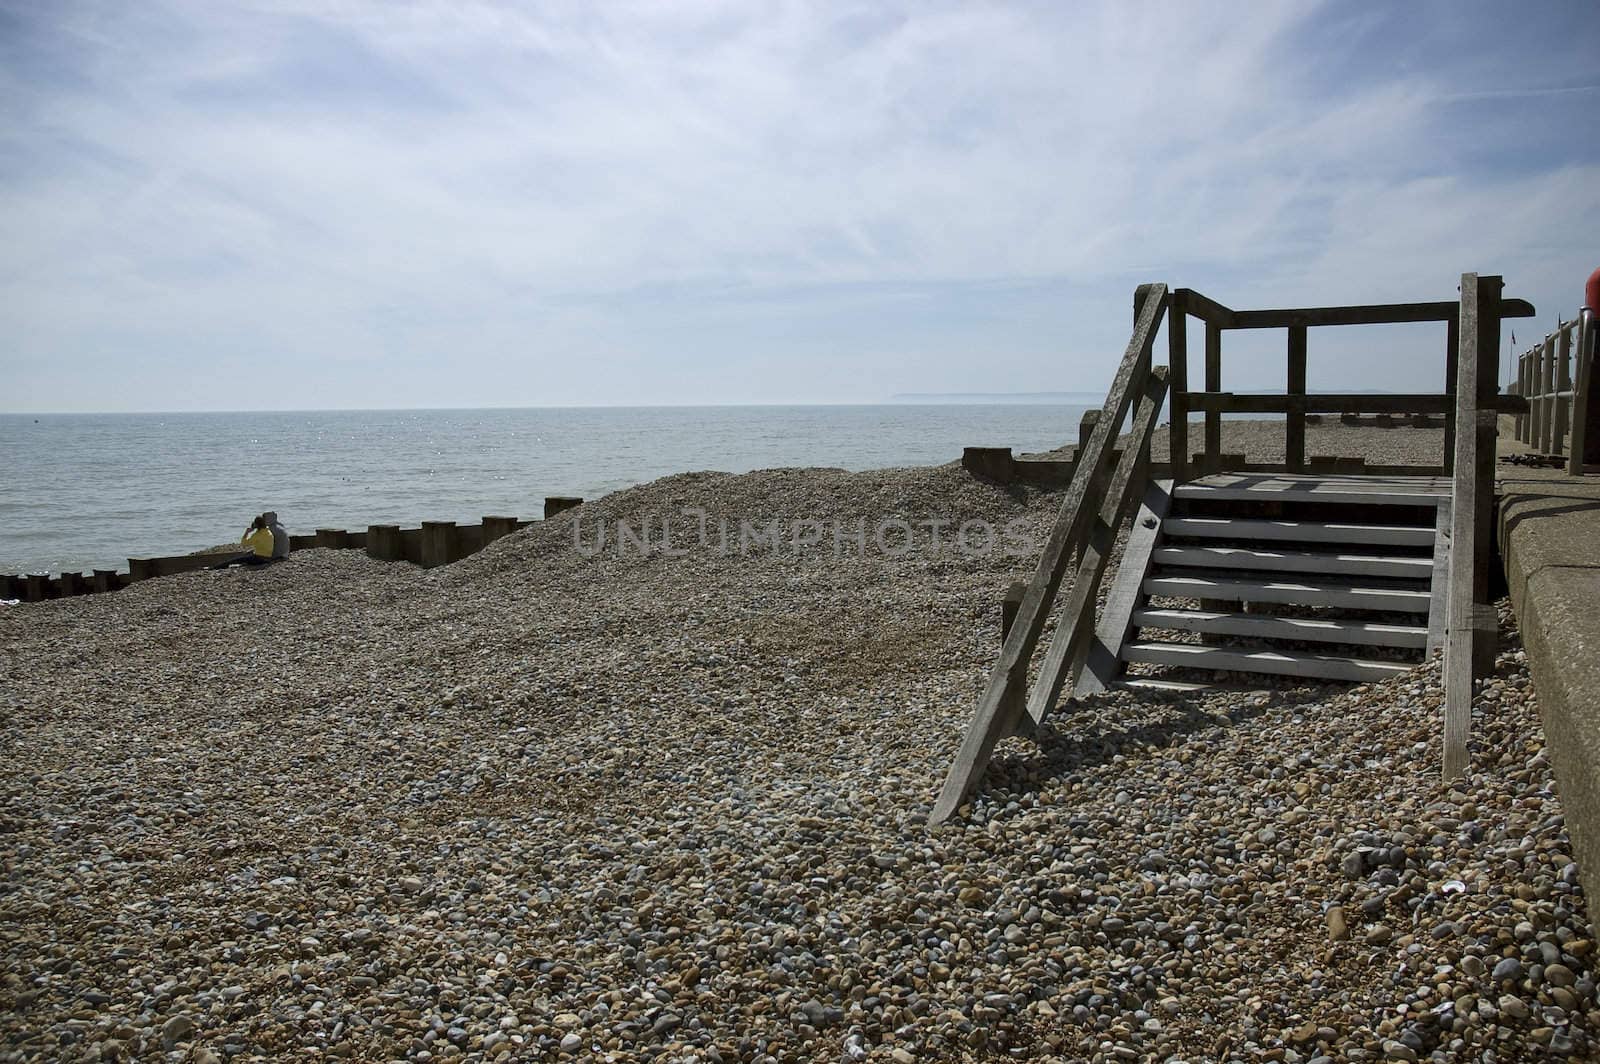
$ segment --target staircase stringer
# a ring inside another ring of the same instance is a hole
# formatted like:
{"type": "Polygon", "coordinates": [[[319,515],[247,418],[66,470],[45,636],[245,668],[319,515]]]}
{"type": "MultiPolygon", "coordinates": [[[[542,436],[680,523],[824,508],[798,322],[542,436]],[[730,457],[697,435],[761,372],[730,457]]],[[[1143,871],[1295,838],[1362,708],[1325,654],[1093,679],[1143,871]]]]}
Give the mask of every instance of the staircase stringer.
{"type": "Polygon", "coordinates": [[[1172,479],[1162,479],[1149,484],[1123,549],[1122,557],[1088,651],[1087,660],[1073,693],[1081,695],[1106,691],[1123,670],[1122,648],[1132,629],[1132,615],[1144,599],[1143,584],[1149,573],[1153,552],[1162,540],[1163,526],[1171,506],[1172,479]]]}

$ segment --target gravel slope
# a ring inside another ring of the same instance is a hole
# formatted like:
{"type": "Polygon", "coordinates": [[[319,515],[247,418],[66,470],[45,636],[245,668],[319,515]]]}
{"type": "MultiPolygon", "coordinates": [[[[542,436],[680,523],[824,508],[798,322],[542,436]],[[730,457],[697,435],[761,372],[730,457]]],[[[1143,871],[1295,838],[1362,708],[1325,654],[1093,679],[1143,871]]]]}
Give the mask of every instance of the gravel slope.
{"type": "Polygon", "coordinates": [[[1587,1059],[1600,1026],[1587,921],[1520,651],[1512,640],[1475,713],[1472,775],[1450,787],[1438,782],[1436,669],[1378,686],[1185,700],[1113,694],[1064,706],[1040,746],[1012,740],[962,822],[930,833],[924,817],[996,652],[1000,595],[1035,556],[919,550],[836,559],[830,547],[724,556],[715,547],[719,519],[975,518],[1042,538],[1059,497],[983,484],[954,467],[852,474],[817,469],[676,476],[602,499],[436,572],[374,562],[355,552],[306,551],[267,571],[186,574],[93,596],[0,611],[0,735],[8,755],[0,786],[1,1059],[502,1059],[719,1060],[1158,1059],[1587,1059]],[[580,552],[602,523],[680,512],[704,506],[712,542],[680,556],[580,552]]]}

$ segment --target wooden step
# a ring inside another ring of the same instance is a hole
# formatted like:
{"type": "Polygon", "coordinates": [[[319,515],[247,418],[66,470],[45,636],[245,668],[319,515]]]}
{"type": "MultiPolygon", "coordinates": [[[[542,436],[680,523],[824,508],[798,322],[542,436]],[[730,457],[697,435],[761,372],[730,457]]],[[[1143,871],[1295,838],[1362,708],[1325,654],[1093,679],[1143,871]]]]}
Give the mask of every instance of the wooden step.
{"type": "Polygon", "coordinates": [[[1352,577],[1369,576],[1427,580],[1432,576],[1433,560],[1432,556],[1379,556],[1235,547],[1197,546],[1167,546],[1158,548],[1153,553],[1154,562],[1161,565],[1297,573],[1328,573],[1352,577]]]}
{"type": "Polygon", "coordinates": [[[1228,612],[1145,608],[1134,611],[1133,623],[1136,627],[1186,631],[1256,638],[1388,646],[1423,649],[1427,646],[1428,627],[1360,621],[1286,617],[1228,612]]]}
{"type": "Polygon", "coordinates": [[[1116,681],[1112,686],[1120,689],[1151,690],[1167,692],[1210,692],[1216,690],[1216,686],[1202,683],[1166,680],[1150,677],[1129,676],[1116,681]]]}
{"type": "Polygon", "coordinates": [[[1361,682],[1381,680],[1404,674],[1414,667],[1406,663],[1369,660],[1342,656],[1290,651],[1247,650],[1224,647],[1152,642],[1137,642],[1124,647],[1123,660],[1132,662],[1212,670],[1220,670],[1293,676],[1305,678],[1361,682]]]}
{"type": "Polygon", "coordinates": [[[1263,694],[1271,692],[1271,687],[1263,684],[1219,684],[1171,680],[1157,677],[1127,675],[1113,682],[1112,687],[1118,689],[1145,690],[1186,693],[1247,693],[1263,694]]]}
{"type": "Polygon", "coordinates": [[[1356,584],[1325,579],[1311,580],[1236,579],[1169,574],[1158,574],[1146,578],[1143,584],[1144,594],[1183,598],[1286,603],[1311,606],[1398,611],[1427,614],[1432,596],[1428,590],[1368,583],[1356,584]]]}
{"type": "Polygon", "coordinates": [[[1223,474],[1210,476],[1177,487],[1173,494],[1176,499],[1189,501],[1202,500],[1268,502],[1309,502],[1333,504],[1431,506],[1450,493],[1447,480],[1442,488],[1433,482],[1437,478],[1318,477],[1271,474],[1223,474]]]}
{"type": "Polygon", "coordinates": [[[1219,538],[1252,541],[1286,541],[1308,543],[1316,542],[1429,548],[1434,544],[1435,528],[1428,527],[1330,523],[1232,518],[1184,517],[1166,519],[1162,530],[1168,537],[1219,538]]]}

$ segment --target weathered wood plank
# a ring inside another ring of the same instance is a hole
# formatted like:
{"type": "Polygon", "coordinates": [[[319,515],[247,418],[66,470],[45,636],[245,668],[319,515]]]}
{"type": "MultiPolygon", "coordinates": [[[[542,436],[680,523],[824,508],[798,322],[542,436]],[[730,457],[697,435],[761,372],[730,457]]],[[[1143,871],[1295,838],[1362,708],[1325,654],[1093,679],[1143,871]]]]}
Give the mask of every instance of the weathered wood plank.
{"type": "MultiPolygon", "coordinates": [[[[1236,311],[1228,328],[1248,329],[1403,323],[1436,321],[1447,322],[1457,317],[1458,305],[1454,300],[1433,302],[1313,308],[1236,311]]],[[[1505,300],[1501,318],[1532,317],[1535,309],[1524,300],[1505,300]]]]}
{"type": "Polygon", "coordinates": [[[1184,517],[1166,519],[1162,530],[1167,537],[1220,538],[1227,539],[1425,547],[1435,543],[1434,529],[1415,526],[1349,524],[1257,519],[1184,517]]]}
{"type": "Polygon", "coordinates": [[[1445,669],[1446,698],[1443,743],[1443,776],[1451,779],[1467,770],[1476,634],[1474,606],[1479,575],[1479,532],[1493,499],[1480,496],[1478,473],[1484,436],[1479,422],[1490,415],[1479,411],[1481,364],[1486,361],[1492,366],[1497,355],[1499,278],[1464,274],[1461,283],[1460,346],[1457,367],[1457,405],[1449,589],[1450,606],[1445,669]]]}
{"type": "MultiPolygon", "coordinates": [[[[1527,353],[1522,353],[1516,359],[1516,394],[1525,397],[1529,394],[1529,384],[1527,374],[1527,353]]],[[[1515,438],[1521,442],[1527,442],[1525,436],[1527,417],[1526,412],[1516,415],[1514,433],[1515,438]]]]}
{"type": "Polygon", "coordinates": [[[1568,474],[1574,476],[1581,475],[1584,470],[1589,447],[1590,425],[1589,396],[1593,371],[1595,332],[1591,311],[1585,309],[1580,315],[1577,327],[1576,356],[1576,368],[1574,387],[1572,437],[1568,460],[1568,474]]]}
{"type": "MultiPolygon", "coordinates": [[[[1010,584],[1002,601],[1001,626],[1001,642],[1002,648],[1012,629],[1026,593],[1028,585],[1020,580],[1010,584]]],[[[1014,729],[1024,716],[1026,696],[1025,685],[1013,685],[1007,696],[1007,701],[1004,711],[1006,719],[1010,722],[1009,728],[1014,729]]]]}
{"type": "Polygon", "coordinates": [[[1427,640],[1427,629],[1421,626],[1354,620],[1338,620],[1201,610],[1148,608],[1133,611],[1133,623],[1141,629],[1172,630],[1256,638],[1399,647],[1421,649],[1427,640]]]}
{"type": "Polygon", "coordinates": [[[1121,559],[1089,648],[1085,665],[1073,693],[1081,695],[1106,690],[1121,671],[1120,651],[1131,630],[1131,617],[1143,600],[1143,583],[1149,571],[1152,552],[1160,541],[1170,505],[1173,480],[1159,480],[1149,484],[1124,547],[1121,559]]]}
{"type": "Polygon", "coordinates": [[[1272,650],[1248,650],[1191,644],[1157,643],[1140,642],[1128,645],[1123,653],[1127,661],[1181,667],[1262,673],[1354,682],[1377,681],[1406,674],[1413,666],[1409,663],[1372,660],[1302,651],[1272,650]]]}
{"type": "Polygon", "coordinates": [[[1187,478],[1189,411],[1184,396],[1188,390],[1187,377],[1187,312],[1182,291],[1172,294],[1167,318],[1169,379],[1170,394],[1169,469],[1172,477],[1179,482],[1187,478]]]}
{"type": "Polygon", "coordinates": [[[1224,601],[1268,602],[1323,607],[1380,610],[1426,614],[1429,607],[1429,592],[1414,585],[1398,586],[1374,579],[1357,582],[1324,578],[1263,578],[1259,579],[1159,574],[1145,578],[1143,587],[1147,594],[1168,597],[1224,601]]]}
{"type": "MultiPolygon", "coordinates": [[[[1305,396],[1307,384],[1307,328],[1297,324],[1288,330],[1286,391],[1289,396],[1305,396]]],[[[1293,404],[1286,417],[1286,464],[1290,470],[1299,471],[1305,469],[1305,407],[1293,404]]]]}
{"type": "MultiPolygon", "coordinates": [[[[1410,486],[1374,482],[1368,485],[1327,483],[1317,486],[1301,486],[1290,484],[1275,485],[1271,482],[1261,484],[1234,486],[1211,486],[1192,482],[1174,489],[1177,497],[1185,499],[1209,499],[1222,501],[1355,503],[1377,505],[1432,505],[1443,492],[1424,484],[1410,486]]],[[[1264,478],[1272,474],[1253,474],[1264,478]]]]}
{"type": "Polygon", "coordinates": [[[1529,445],[1537,450],[1540,446],[1543,438],[1543,428],[1544,406],[1542,399],[1543,385],[1544,347],[1542,342],[1531,351],[1531,361],[1532,391],[1529,398],[1529,411],[1531,424],[1529,445]]]}
{"type": "MultiPolygon", "coordinates": [[[[1222,327],[1218,324],[1207,320],[1205,334],[1205,387],[1208,392],[1220,392],[1222,388],[1222,327]]],[[[1204,450],[1210,460],[1221,454],[1221,411],[1208,410],[1205,415],[1204,450]]],[[[1185,400],[1186,409],[1189,403],[1185,400]]]]}
{"type": "Polygon", "coordinates": [[[1449,563],[1452,532],[1452,507],[1449,499],[1440,499],[1436,510],[1430,603],[1429,607],[1426,651],[1429,656],[1444,646],[1450,607],[1448,594],[1450,574],[1449,563]]]}
{"type": "MultiPolygon", "coordinates": [[[[1356,393],[1270,394],[1245,394],[1226,392],[1189,392],[1184,399],[1191,410],[1239,413],[1286,413],[1296,410],[1306,413],[1350,413],[1447,414],[1454,401],[1447,395],[1431,393],[1409,393],[1371,394],[1356,393]]],[[[1514,414],[1527,408],[1529,401],[1520,395],[1493,396],[1488,408],[1500,412],[1514,414]]]]}
{"type": "Polygon", "coordinates": [[[1325,573],[1336,575],[1428,579],[1431,573],[1432,559],[1421,556],[1376,555],[1276,549],[1185,545],[1181,546],[1164,546],[1156,550],[1153,561],[1161,565],[1200,568],[1219,568],[1231,570],[1294,573],[1325,573]]]}
{"type": "Polygon", "coordinates": [[[1537,445],[1541,453],[1554,454],[1556,415],[1559,402],[1554,395],[1556,364],[1555,339],[1553,335],[1545,338],[1541,359],[1540,438],[1537,445]]]}
{"type": "Polygon", "coordinates": [[[1555,454],[1567,453],[1563,450],[1567,443],[1569,404],[1572,394],[1571,354],[1572,350],[1572,329],[1562,329],[1558,340],[1556,364],[1554,370],[1555,391],[1566,398],[1558,398],[1555,403],[1552,435],[1554,447],[1546,453],[1555,454]]]}
{"type": "Polygon", "coordinates": [[[1232,327],[1235,311],[1192,289],[1183,288],[1176,290],[1174,294],[1181,293],[1187,313],[1200,318],[1208,323],[1213,323],[1222,328],[1232,327]]]}
{"type": "Polygon", "coordinates": [[[1074,683],[1081,672],[1084,655],[1094,628],[1094,609],[1105,566],[1114,547],[1116,535],[1134,501],[1144,493],[1135,478],[1142,454],[1154,429],[1167,387],[1167,367],[1156,367],[1148,376],[1144,395],[1140,397],[1130,432],[1130,445],[1125,450],[1103,494],[1082,552],[1081,560],[1038,677],[1028,696],[1027,713],[1036,726],[1053,707],[1063,689],[1074,683]]]}
{"type": "Polygon", "coordinates": [[[1456,409],[1455,397],[1458,377],[1457,362],[1459,355],[1459,337],[1460,333],[1459,314],[1447,319],[1447,343],[1444,393],[1446,397],[1445,424],[1445,437],[1443,447],[1443,466],[1447,475],[1453,470],[1456,409]]]}
{"type": "Polygon", "coordinates": [[[1142,311],[1107,395],[1087,450],[1076,467],[1017,618],[991,676],[930,814],[930,823],[939,824],[954,814],[983,772],[1006,723],[1003,713],[1011,687],[1022,682],[1074,547],[1083,540],[1095,512],[1089,486],[1112,447],[1116,433],[1134,399],[1139,376],[1148,371],[1147,356],[1168,301],[1165,284],[1142,285],[1142,311]]]}

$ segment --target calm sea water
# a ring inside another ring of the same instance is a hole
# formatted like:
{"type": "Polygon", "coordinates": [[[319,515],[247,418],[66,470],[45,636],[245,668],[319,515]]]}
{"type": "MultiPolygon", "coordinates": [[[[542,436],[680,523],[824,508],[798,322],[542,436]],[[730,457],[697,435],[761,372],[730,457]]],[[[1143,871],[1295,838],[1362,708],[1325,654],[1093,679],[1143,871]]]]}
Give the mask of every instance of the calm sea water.
{"type": "Polygon", "coordinates": [[[103,415],[0,415],[0,573],[126,568],[128,557],[177,554],[237,539],[253,514],[275,508],[289,531],[302,534],[320,527],[364,528],[373,523],[415,524],[424,519],[475,523],[484,513],[539,517],[545,495],[597,496],[672,473],[696,470],[744,471],[783,466],[832,466],[855,470],[949,462],[967,445],[1011,446],[1019,451],[1045,450],[1073,440],[1083,406],[1050,404],[900,405],[871,406],[594,408],[103,415]]]}

